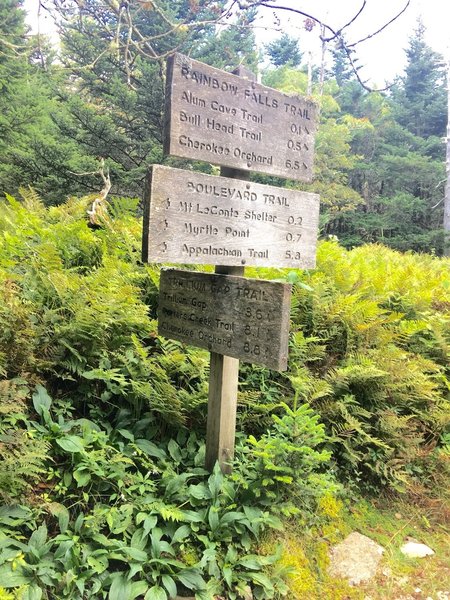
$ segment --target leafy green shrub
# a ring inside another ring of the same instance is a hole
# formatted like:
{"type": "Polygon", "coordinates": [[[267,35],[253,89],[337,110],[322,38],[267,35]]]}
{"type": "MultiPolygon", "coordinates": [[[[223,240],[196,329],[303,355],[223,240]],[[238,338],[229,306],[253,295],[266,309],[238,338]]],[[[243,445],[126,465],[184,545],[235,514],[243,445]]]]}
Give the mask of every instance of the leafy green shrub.
{"type": "Polygon", "coordinates": [[[24,193],[24,202],[20,203],[10,196],[0,204],[0,309],[0,372],[11,378],[20,376],[35,379],[44,379],[59,397],[69,397],[73,405],[82,412],[88,409],[115,412],[124,404],[131,407],[137,416],[150,406],[168,422],[179,423],[184,421],[190,394],[197,394],[201,403],[206,400],[204,352],[190,353],[191,358],[184,362],[184,352],[179,345],[167,345],[156,337],[156,314],[158,269],[140,265],[141,223],[128,212],[114,220],[107,220],[104,230],[92,231],[86,226],[86,201],[73,199],[58,207],[45,208],[32,191],[24,193]],[[183,361],[185,376],[181,379],[179,366],[183,361]]]}
{"type": "Polygon", "coordinates": [[[448,377],[450,330],[450,317],[447,308],[449,299],[448,260],[427,256],[403,255],[380,246],[369,246],[347,251],[331,241],[319,245],[317,270],[302,276],[312,291],[297,285],[294,291],[292,345],[290,355],[290,371],[297,371],[297,383],[302,397],[318,411],[333,441],[333,457],[345,477],[367,489],[376,489],[381,485],[404,490],[422,476],[425,456],[430,454],[449,424],[448,377]]]}
{"type": "Polygon", "coordinates": [[[204,447],[194,434],[182,429],[176,438],[157,439],[158,426],[149,414],[137,422],[128,411],[122,411],[115,427],[103,428],[86,419],[65,419],[61,414],[55,420],[52,400],[43,387],[38,385],[32,398],[39,420],[31,424],[37,438],[51,445],[56,467],[48,468],[48,488],[43,496],[47,517],[27,536],[32,510],[18,506],[4,507],[0,511],[0,525],[6,525],[0,549],[0,585],[8,589],[26,585],[29,598],[48,594],[61,598],[104,598],[125,600],[143,596],[150,600],[172,598],[180,591],[193,590],[199,600],[225,593],[230,599],[242,598],[249,588],[256,599],[268,599],[286,591],[280,572],[269,571],[279,555],[264,556],[254,552],[256,543],[266,528],[281,528],[280,520],[264,508],[244,501],[239,486],[221,473],[218,465],[210,475],[203,469],[204,447]]]}
{"type": "Polygon", "coordinates": [[[156,315],[159,269],[139,264],[141,223],[118,203],[102,230],[90,231],[85,222],[86,201],[73,199],[58,207],[44,208],[33,192],[26,192],[23,204],[9,197],[0,204],[0,372],[0,487],[5,501],[19,503],[0,509],[0,587],[25,586],[25,597],[92,598],[166,598],[191,589],[200,600],[218,594],[241,599],[251,589],[254,597],[268,599],[286,593],[276,553],[265,555],[256,549],[265,530],[282,526],[273,511],[294,517],[301,510],[303,524],[313,514],[316,500],[335,491],[334,474],[373,492],[384,486],[401,490],[437,481],[435,475],[447,463],[449,315],[448,261],[429,256],[402,255],[377,245],[348,251],[329,241],[319,245],[317,270],[306,273],[261,269],[258,276],[290,279],[293,283],[289,371],[276,374],[262,367],[244,366],[241,370],[238,415],[242,435],[236,449],[237,464],[232,478],[205,473],[203,444],[208,372],[208,353],[156,335],[156,315]]]}
{"type": "Polygon", "coordinates": [[[44,440],[35,438],[31,432],[19,425],[27,421],[28,411],[26,402],[29,392],[26,382],[20,379],[12,380],[3,379],[0,383],[0,498],[5,502],[17,501],[24,493],[32,488],[40,479],[46,471],[46,463],[48,459],[48,443],[44,440]]]}
{"type": "Polygon", "coordinates": [[[319,416],[306,404],[292,409],[285,405],[281,407],[285,413],[281,416],[273,415],[273,426],[257,439],[252,435],[242,444],[237,447],[233,477],[244,489],[244,497],[254,503],[263,505],[270,509],[276,506],[276,511],[288,515],[306,511],[313,512],[317,498],[332,490],[337,492],[337,487],[332,478],[329,467],[331,452],[323,448],[328,440],[323,423],[319,423],[319,416]],[[328,473],[320,473],[327,468],[328,473]]]}

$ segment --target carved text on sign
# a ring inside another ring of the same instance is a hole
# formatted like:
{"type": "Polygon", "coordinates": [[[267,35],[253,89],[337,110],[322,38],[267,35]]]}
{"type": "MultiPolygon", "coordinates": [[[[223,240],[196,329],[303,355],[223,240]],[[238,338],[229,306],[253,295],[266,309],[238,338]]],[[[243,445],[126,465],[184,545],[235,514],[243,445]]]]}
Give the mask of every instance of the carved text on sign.
{"type": "Polygon", "coordinates": [[[311,181],[317,114],[317,105],[308,99],[297,96],[291,96],[191,59],[181,54],[176,54],[168,60],[166,108],[165,152],[170,155],[201,160],[233,168],[260,172],[298,180],[311,181]]]}
{"type": "Polygon", "coordinates": [[[314,268],[315,262],[319,209],[319,196],[314,194],[188,171],[154,165],[152,169],[145,197],[145,209],[143,255],[145,261],[188,264],[219,264],[227,266],[271,266],[297,268],[314,268]]]}
{"type": "Polygon", "coordinates": [[[161,271],[158,317],[158,330],[160,335],[215,352],[237,358],[245,362],[261,364],[276,370],[286,370],[287,363],[291,284],[261,280],[253,280],[241,277],[169,269],[161,271]]]}

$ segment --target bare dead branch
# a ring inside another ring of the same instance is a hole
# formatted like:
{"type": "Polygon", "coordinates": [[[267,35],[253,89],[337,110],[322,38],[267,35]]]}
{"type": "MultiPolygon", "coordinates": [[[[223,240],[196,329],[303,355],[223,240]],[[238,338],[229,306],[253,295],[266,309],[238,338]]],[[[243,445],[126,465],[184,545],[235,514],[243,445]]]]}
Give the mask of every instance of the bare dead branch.
{"type": "MultiPolygon", "coordinates": [[[[366,0],[363,0],[363,2],[359,10],[345,25],[340,28],[337,32],[338,36],[340,34],[347,28],[355,22],[357,18],[361,15],[366,5],[366,0]]],[[[336,36],[333,36],[335,37],[329,39],[323,40],[327,42],[334,40],[336,36]]]]}
{"type": "MultiPolygon", "coordinates": [[[[116,0],[103,0],[103,4],[99,6],[80,0],[39,0],[40,6],[55,14],[64,22],[69,24],[74,17],[78,19],[80,30],[86,30],[85,21],[93,19],[104,33],[106,40],[112,41],[89,65],[76,66],[76,70],[87,70],[95,67],[100,59],[114,50],[117,54],[116,59],[122,66],[129,88],[135,89],[133,73],[136,57],[140,55],[146,59],[158,62],[163,73],[163,62],[168,56],[181,49],[189,32],[203,27],[234,26],[228,20],[239,11],[244,12],[254,8],[269,9],[278,12],[288,12],[310,20],[320,26],[320,39],[325,45],[335,40],[344,49],[356,79],[365,90],[374,91],[361,77],[355,64],[354,47],[381,32],[401,16],[409,6],[411,0],[406,0],[402,10],[376,31],[355,42],[350,43],[344,38],[344,34],[363,12],[367,4],[367,0],[363,0],[361,5],[353,17],[338,29],[333,27],[316,16],[300,8],[279,4],[274,0],[231,0],[225,8],[215,18],[199,20],[191,19],[184,22],[175,22],[165,11],[158,0],[129,0],[120,2],[116,0]],[[150,36],[143,32],[136,20],[138,16],[142,17],[145,11],[149,11],[160,19],[164,27],[162,31],[150,36]],[[180,33],[187,33],[175,41],[169,49],[160,50],[158,42],[180,33]],[[112,23],[108,18],[107,14],[113,15],[112,23]]],[[[386,91],[389,86],[377,91],[386,91]]]]}
{"type": "Polygon", "coordinates": [[[104,225],[111,226],[108,214],[106,199],[111,187],[111,181],[108,169],[105,173],[105,161],[103,157],[99,157],[100,165],[96,171],[78,173],[70,171],[68,173],[78,176],[100,175],[103,181],[103,187],[98,194],[93,200],[90,208],[87,212],[89,219],[88,226],[97,229],[104,225]]]}
{"type": "Polygon", "coordinates": [[[351,44],[347,44],[350,49],[361,43],[371,38],[380,33],[400,17],[407,9],[410,4],[410,0],[408,0],[402,10],[389,21],[382,26],[381,28],[365,37],[351,44]]]}

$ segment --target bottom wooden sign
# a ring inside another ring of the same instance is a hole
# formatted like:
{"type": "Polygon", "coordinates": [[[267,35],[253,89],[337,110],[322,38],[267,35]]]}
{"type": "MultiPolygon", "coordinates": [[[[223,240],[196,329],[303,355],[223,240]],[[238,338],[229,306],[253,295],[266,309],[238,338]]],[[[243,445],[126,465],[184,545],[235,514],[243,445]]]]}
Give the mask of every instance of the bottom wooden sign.
{"type": "Polygon", "coordinates": [[[206,349],[212,352],[237,358],[244,362],[261,364],[278,371],[286,370],[287,366],[291,288],[291,284],[233,276],[204,273],[172,269],[161,271],[158,319],[158,327],[160,335],[206,349]]]}

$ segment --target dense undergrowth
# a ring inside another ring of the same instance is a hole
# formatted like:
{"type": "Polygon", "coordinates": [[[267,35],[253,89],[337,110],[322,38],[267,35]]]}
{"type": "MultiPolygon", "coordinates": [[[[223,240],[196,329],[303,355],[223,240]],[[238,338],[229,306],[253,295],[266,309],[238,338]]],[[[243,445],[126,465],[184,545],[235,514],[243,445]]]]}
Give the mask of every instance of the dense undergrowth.
{"type": "Polygon", "coordinates": [[[191,592],[199,599],[221,594],[229,598],[275,598],[294,594],[296,561],[286,560],[286,548],[295,542],[284,537],[284,551],[272,543],[287,521],[306,530],[323,532],[319,542],[324,552],[328,542],[326,506],[334,506],[336,495],[394,491],[432,500],[435,490],[448,489],[450,452],[449,415],[449,374],[450,302],[449,261],[428,255],[401,254],[380,246],[364,246],[348,252],[332,241],[320,243],[316,271],[290,272],[273,269],[246,270],[249,276],[292,280],[293,284],[289,370],[279,374],[254,365],[241,365],[236,456],[233,476],[224,478],[217,469],[210,475],[203,467],[208,371],[208,353],[157,336],[156,320],[159,268],[140,264],[141,222],[133,216],[135,207],[116,200],[102,228],[93,232],[85,223],[87,200],[73,199],[58,207],[46,208],[32,192],[26,192],[22,203],[10,197],[0,203],[0,425],[0,585],[23,599],[57,598],[164,599],[191,592]]]}

